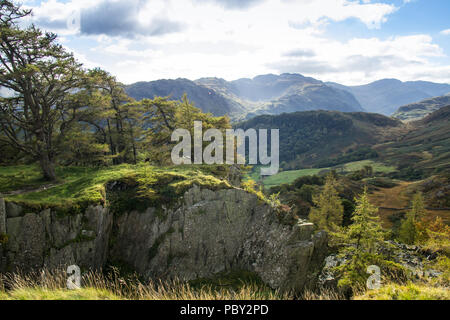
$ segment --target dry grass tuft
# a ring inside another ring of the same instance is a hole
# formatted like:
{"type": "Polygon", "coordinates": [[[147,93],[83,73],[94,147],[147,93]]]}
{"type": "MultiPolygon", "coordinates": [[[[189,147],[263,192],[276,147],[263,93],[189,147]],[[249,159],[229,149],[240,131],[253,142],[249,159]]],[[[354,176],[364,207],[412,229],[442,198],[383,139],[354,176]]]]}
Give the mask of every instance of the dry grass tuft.
{"type": "Polygon", "coordinates": [[[25,273],[20,272],[11,274],[0,275],[0,300],[118,300],[239,300],[284,300],[293,299],[288,295],[283,295],[276,291],[269,292],[255,284],[247,284],[236,290],[228,289],[218,290],[206,285],[199,289],[193,287],[187,283],[175,280],[169,282],[153,281],[142,283],[135,275],[126,278],[120,277],[118,271],[114,270],[107,274],[92,271],[82,274],[82,288],[78,290],[68,290],[66,286],[67,274],[65,270],[59,269],[54,271],[44,270],[39,272],[25,273]]]}

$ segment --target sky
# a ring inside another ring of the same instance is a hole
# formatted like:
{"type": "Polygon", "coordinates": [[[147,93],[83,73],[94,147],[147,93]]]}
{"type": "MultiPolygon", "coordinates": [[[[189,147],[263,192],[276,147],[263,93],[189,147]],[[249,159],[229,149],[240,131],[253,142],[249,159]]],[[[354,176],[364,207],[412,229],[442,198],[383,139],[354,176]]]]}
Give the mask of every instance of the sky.
{"type": "Polygon", "coordinates": [[[216,77],[228,80],[253,77],[262,74],[298,73],[324,81],[332,81],[347,85],[359,85],[385,78],[396,78],[403,81],[424,80],[450,84],[450,0],[22,0],[22,5],[33,9],[33,16],[23,23],[33,23],[45,30],[53,31],[60,36],[59,41],[88,68],[99,67],[108,71],[124,83],[162,79],[216,77]]]}

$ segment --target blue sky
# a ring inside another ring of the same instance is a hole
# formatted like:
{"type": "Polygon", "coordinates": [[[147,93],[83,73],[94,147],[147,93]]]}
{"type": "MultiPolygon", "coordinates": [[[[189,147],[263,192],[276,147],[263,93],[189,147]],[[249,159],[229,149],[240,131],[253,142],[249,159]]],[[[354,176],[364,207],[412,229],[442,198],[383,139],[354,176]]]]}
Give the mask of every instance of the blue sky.
{"type": "Polygon", "coordinates": [[[34,14],[32,21],[41,27],[59,33],[61,42],[87,67],[100,67],[117,76],[120,81],[128,83],[166,78],[182,77],[192,79],[209,76],[221,77],[228,80],[268,73],[299,73],[326,81],[333,81],[345,84],[362,84],[383,78],[397,78],[404,81],[421,80],[450,83],[450,0],[226,0],[53,0],[37,1],[23,0],[24,5],[33,8],[34,14]]]}

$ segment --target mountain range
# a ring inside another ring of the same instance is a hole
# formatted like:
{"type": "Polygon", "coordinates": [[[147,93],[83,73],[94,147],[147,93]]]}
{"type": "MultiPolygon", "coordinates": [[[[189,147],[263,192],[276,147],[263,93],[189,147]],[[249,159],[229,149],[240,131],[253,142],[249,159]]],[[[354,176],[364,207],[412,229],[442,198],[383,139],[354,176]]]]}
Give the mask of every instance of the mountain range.
{"type": "Polygon", "coordinates": [[[132,97],[138,100],[160,96],[169,96],[174,99],[179,100],[185,92],[189,99],[204,112],[208,112],[218,116],[228,115],[234,120],[245,120],[263,114],[275,115],[300,111],[325,110],[347,112],[354,112],[363,111],[388,115],[392,115],[399,107],[425,99],[450,93],[450,85],[423,81],[405,82],[394,79],[386,79],[360,86],[346,86],[331,82],[326,83],[316,79],[298,74],[285,73],[280,75],[269,74],[258,76],[252,79],[246,78],[230,81],[218,78],[203,78],[193,81],[181,78],[172,80],[160,80],[148,82],[140,82],[125,86],[126,92],[132,97]]]}
{"type": "Polygon", "coordinates": [[[383,114],[389,116],[396,112],[399,107],[433,97],[440,96],[450,93],[450,85],[423,81],[415,81],[405,82],[395,79],[385,79],[373,82],[366,85],[356,86],[345,86],[335,83],[328,82],[327,84],[336,88],[352,93],[366,111],[383,114]]]}
{"type": "Polygon", "coordinates": [[[361,106],[351,93],[328,85],[318,80],[297,74],[284,74],[280,75],[266,75],[258,76],[252,79],[241,79],[232,81],[216,78],[204,78],[193,81],[185,79],[167,80],[160,80],[149,82],[141,82],[129,85],[125,87],[126,92],[132,97],[138,100],[145,98],[152,98],[156,96],[170,96],[178,101],[185,92],[192,102],[204,112],[210,112],[217,116],[228,114],[232,119],[244,119],[263,114],[277,114],[300,111],[317,110],[333,110],[347,112],[363,111],[361,106]]]}

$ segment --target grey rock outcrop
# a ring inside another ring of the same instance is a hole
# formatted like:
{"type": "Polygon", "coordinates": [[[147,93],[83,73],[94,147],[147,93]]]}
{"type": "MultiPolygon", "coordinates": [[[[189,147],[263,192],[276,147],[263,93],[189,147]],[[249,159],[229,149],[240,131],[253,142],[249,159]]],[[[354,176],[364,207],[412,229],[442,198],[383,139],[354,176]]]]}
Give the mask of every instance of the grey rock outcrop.
{"type": "MultiPolygon", "coordinates": [[[[63,216],[50,210],[45,210],[39,213],[26,213],[21,216],[16,216],[6,219],[6,230],[8,241],[5,246],[5,257],[7,261],[7,269],[11,271],[18,269],[26,271],[38,268],[46,267],[51,268],[73,264],[91,268],[101,268],[107,260],[107,249],[112,223],[112,216],[107,210],[99,206],[88,208],[85,213],[77,215],[67,215],[63,216]],[[91,237],[84,235],[87,230],[91,232],[91,237]]],[[[12,208],[17,212],[17,206],[6,206],[12,208]]]]}
{"type": "Polygon", "coordinates": [[[274,288],[298,291],[314,281],[313,272],[319,269],[326,254],[327,240],[326,234],[320,233],[313,236],[313,224],[305,223],[292,226],[280,223],[274,211],[269,205],[260,202],[256,196],[237,189],[223,190],[214,192],[198,188],[193,188],[185,194],[183,205],[177,209],[166,211],[162,218],[152,208],[143,213],[133,212],[122,215],[117,221],[118,232],[112,251],[113,255],[122,259],[141,273],[150,278],[177,278],[185,280],[209,277],[217,273],[235,270],[245,270],[254,272],[260,276],[263,281],[274,288]]]}
{"type": "Polygon", "coordinates": [[[9,237],[4,254],[9,269],[19,268],[25,269],[75,264],[85,268],[102,268],[109,260],[126,264],[148,279],[176,279],[188,280],[211,277],[218,273],[239,270],[254,272],[266,283],[275,289],[299,291],[315,282],[327,253],[327,237],[325,233],[313,234],[313,225],[304,221],[294,225],[282,223],[275,210],[252,194],[238,188],[214,191],[195,187],[186,192],[182,200],[171,208],[149,208],[144,212],[131,211],[113,215],[106,207],[89,207],[85,213],[73,215],[60,215],[48,209],[40,213],[26,213],[25,209],[17,217],[18,207],[13,205],[14,217],[9,217],[7,208],[6,230],[9,237]]]}
{"type": "Polygon", "coordinates": [[[0,235],[2,234],[6,234],[6,208],[4,199],[1,199],[0,197],[0,235]]]}

